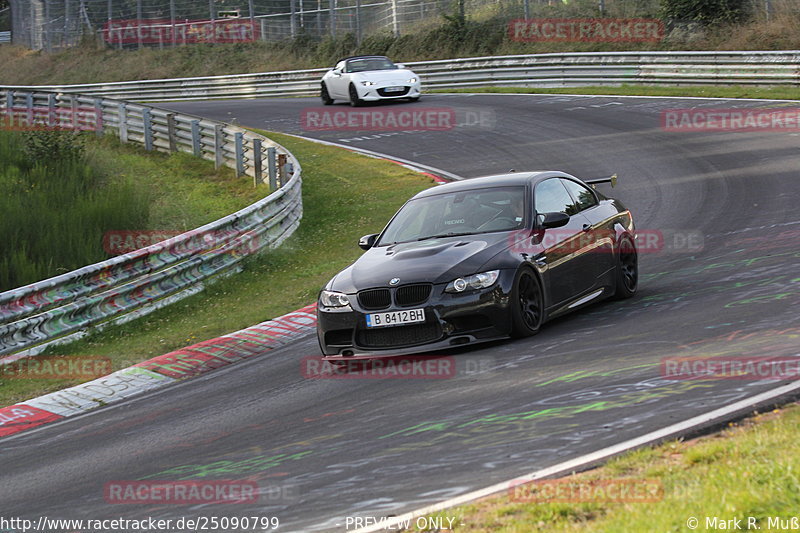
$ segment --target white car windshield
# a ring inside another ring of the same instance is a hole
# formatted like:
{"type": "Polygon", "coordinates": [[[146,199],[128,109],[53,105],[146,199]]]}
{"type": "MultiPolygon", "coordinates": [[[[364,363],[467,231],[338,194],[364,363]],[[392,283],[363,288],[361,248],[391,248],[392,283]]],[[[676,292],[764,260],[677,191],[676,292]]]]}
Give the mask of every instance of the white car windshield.
{"type": "Polygon", "coordinates": [[[397,67],[392,61],[387,58],[378,58],[361,58],[348,60],[346,64],[346,72],[351,73],[379,70],[390,70],[397,69],[397,67]]]}
{"type": "Polygon", "coordinates": [[[411,200],[402,208],[387,227],[377,246],[384,246],[397,243],[416,241],[434,238],[514,230],[525,226],[525,188],[520,186],[470,190],[434,195],[411,200]]]}

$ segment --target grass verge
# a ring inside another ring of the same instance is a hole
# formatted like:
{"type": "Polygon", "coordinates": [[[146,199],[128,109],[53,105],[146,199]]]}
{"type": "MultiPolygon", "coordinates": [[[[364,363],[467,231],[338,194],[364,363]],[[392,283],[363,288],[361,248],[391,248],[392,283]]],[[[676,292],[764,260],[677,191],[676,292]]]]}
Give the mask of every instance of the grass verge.
{"type": "Polygon", "coordinates": [[[174,232],[194,228],[238,210],[264,196],[267,191],[254,188],[250,178],[236,178],[231,169],[215,170],[213,164],[185,154],[148,153],[143,148],[123,144],[113,137],[96,138],[93,134],[76,135],[69,132],[47,130],[20,132],[0,130],[0,210],[4,215],[0,220],[0,234],[5,235],[0,245],[0,290],[6,290],[51,277],[110,257],[115,252],[104,247],[104,236],[112,232],[121,237],[143,231],[174,232]]]}
{"type": "MultiPolygon", "coordinates": [[[[264,132],[297,156],[303,168],[304,218],[298,230],[279,248],[245,261],[243,272],[209,286],[205,291],[127,324],[115,326],[71,344],[50,349],[48,353],[56,355],[97,355],[111,358],[115,370],[191,344],[237,330],[292,311],[314,300],[318,291],[332,276],[363,253],[355,244],[360,236],[380,230],[400,205],[413,194],[434,184],[431,179],[392,163],[356,154],[340,148],[324,146],[289,136],[264,132]]],[[[80,383],[72,380],[9,379],[0,384],[0,407],[80,383]]]]}
{"type": "Polygon", "coordinates": [[[596,86],[552,88],[498,87],[480,87],[457,89],[446,89],[429,91],[435,93],[490,93],[513,94],[571,94],[596,95],[649,96],[676,96],[718,98],[740,98],[794,100],[800,99],[800,95],[796,88],[776,86],[772,87],[750,86],[671,86],[667,87],[635,85],[622,85],[620,86],[596,86]]]}
{"type": "MultiPolygon", "coordinates": [[[[559,480],[574,489],[600,486],[604,483],[618,483],[622,480],[641,485],[645,479],[664,490],[653,502],[623,503],[564,503],[546,502],[554,493],[555,482],[539,486],[540,503],[512,501],[510,493],[489,497],[471,504],[447,510],[432,516],[453,519],[454,530],[462,533],[594,532],[711,531],[731,529],[774,531],[799,529],[797,511],[800,506],[800,437],[800,409],[796,403],[783,409],[753,416],[718,433],[689,441],[672,441],[659,446],[641,449],[612,460],[602,467],[559,480]],[[692,517],[698,520],[696,528],[688,526],[692,517]]],[[[585,494],[612,495],[612,490],[592,492],[585,494]]]]}

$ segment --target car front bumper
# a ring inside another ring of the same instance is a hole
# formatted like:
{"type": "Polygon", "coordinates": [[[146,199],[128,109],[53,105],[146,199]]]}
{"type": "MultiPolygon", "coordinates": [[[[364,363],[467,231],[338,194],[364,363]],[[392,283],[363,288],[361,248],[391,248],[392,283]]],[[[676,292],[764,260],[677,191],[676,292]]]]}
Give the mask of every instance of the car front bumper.
{"type": "Polygon", "coordinates": [[[394,85],[388,84],[381,84],[373,86],[363,86],[357,87],[360,99],[364,101],[376,101],[415,98],[419,98],[421,94],[420,84],[415,84],[411,85],[403,84],[394,85]],[[402,87],[405,89],[400,92],[386,92],[387,87],[402,87]]]}
{"type": "Polygon", "coordinates": [[[444,292],[445,284],[434,285],[430,296],[424,304],[402,307],[393,304],[387,308],[376,311],[365,310],[360,305],[356,295],[350,295],[351,310],[336,310],[318,305],[317,331],[320,347],[326,359],[341,359],[362,356],[378,356],[383,357],[438,350],[508,337],[512,329],[510,299],[515,274],[514,270],[501,270],[498,280],[489,288],[454,294],[444,292]],[[370,328],[366,326],[366,315],[370,313],[397,311],[421,308],[425,310],[425,322],[416,324],[370,328]]]}

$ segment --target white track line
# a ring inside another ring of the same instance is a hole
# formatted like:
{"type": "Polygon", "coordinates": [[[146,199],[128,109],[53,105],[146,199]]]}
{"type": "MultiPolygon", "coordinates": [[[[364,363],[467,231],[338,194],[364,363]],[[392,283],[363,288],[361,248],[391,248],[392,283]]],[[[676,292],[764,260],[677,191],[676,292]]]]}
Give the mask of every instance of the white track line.
{"type": "Polygon", "coordinates": [[[558,475],[578,470],[635,448],[656,442],[678,434],[684,434],[695,428],[714,421],[718,421],[737,412],[749,409],[763,402],[800,390],[800,382],[795,382],[752,397],[646,434],[641,436],[525,475],[434,504],[385,520],[381,524],[353,530],[353,533],[366,533],[386,530],[403,522],[470,502],[509,489],[512,485],[558,475]]]}

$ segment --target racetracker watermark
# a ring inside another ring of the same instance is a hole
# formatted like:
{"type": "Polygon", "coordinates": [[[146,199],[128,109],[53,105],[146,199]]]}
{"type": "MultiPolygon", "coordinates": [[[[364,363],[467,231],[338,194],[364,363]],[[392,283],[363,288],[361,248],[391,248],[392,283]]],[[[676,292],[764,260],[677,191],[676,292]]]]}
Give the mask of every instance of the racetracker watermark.
{"type": "Polygon", "coordinates": [[[197,481],[186,480],[182,481],[112,481],[104,484],[104,500],[110,504],[167,504],[186,505],[209,504],[238,504],[257,503],[259,495],[258,485],[255,481],[247,480],[227,480],[197,481]]]}
{"type": "Polygon", "coordinates": [[[508,490],[510,500],[516,502],[545,503],[653,503],[663,500],[664,492],[660,479],[650,479],[621,478],[619,479],[596,479],[592,480],[578,479],[563,479],[528,481],[519,480],[511,481],[508,490]]]}
{"type": "Polygon", "coordinates": [[[178,22],[168,19],[137,19],[109,20],[103,27],[103,36],[105,41],[110,44],[124,44],[145,43],[152,44],[175,43],[185,44],[192,43],[224,43],[251,42],[261,38],[261,26],[252,20],[238,19],[203,20],[187,20],[178,22]]]}
{"type": "Polygon", "coordinates": [[[102,128],[102,119],[95,107],[79,107],[73,108],[41,106],[28,107],[24,106],[4,108],[0,117],[0,129],[24,131],[62,130],[67,131],[94,131],[102,128]]]}
{"type": "Polygon", "coordinates": [[[407,356],[382,357],[359,359],[342,358],[335,361],[327,360],[320,356],[304,357],[301,361],[301,375],[308,379],[446,379],[458,376],[467,376],[480,377],[489,375],[495,369],[495,358],[490,356],[463,356],[459,357],[447,356],[411,355],[407,356]]]}
{"type": "Polygon", "coordinates": [[[454,357],[408,356],[399,356],[390,358],[372,359],[344,359],[333,362],[324,359],[320,356],[312,356],[301,359],[301,375],[308,379],[447,379],[456,376],[456,363],[454,357]]]}
{"type": "Polygon", "coordinates": [[[744,356],[721,356],[717,357],[669,357],[661,360],[661,376],[666,379],[673,380],[744,380],[749,381],[772,380],[800,380],[800,357],[783,356],[779,357],[760,356],[756,357],[744,356]]]}
{"type": "Polygon", "coordinates": [[[673,132],[706,131],[770,131],[795,132],[800,131],[800,108],[793,107],[783,108],[759,108],[747,109],[743,108],[725,109],[669,109],[661,111],[661,127],[664,131],[673,132]]]}
{"type": "MultiPolygon", "coordinates": [[[[616,240],[615,231],[608,229],[584,230],[553,228],[543,231],[517,230],[508,235],[512,251],[520,253],[538,253],[544,250],[556,248],[567,253],[580,252],[593,252],[610,253],[616,250],[613,244],[616,240]]],[[[698,230],[665,229],[661,230],[636,229],[634,236],[638,253],[694,253],[704,250],[704,235],[698,230]]]]}
{"type": "Polygon", "coordinates": [[[163,242],[163,252],[179,255],[196,252],[242,254],[246,255],[257,251],[261,246],[261,236],[254,232],[245,232],[240,234],[235,231],[216,230],[210,231],[201,231],[193,230],[186,232],[171,230],[112,230],[104,233],[102,243],[104,251],[109,255],[120,255],[163,242]],[[180,239],[176,238],[185,233],[188,237],[180,239]]]}
{"type": "Polygon", "coordinates": [[[5,364],[0,364],[0,380],[7,379],[66,379],[89,380],[96,379],[112,373],[112,363],[110,358],[101,356],[76,356],[41,356],[24,358],[5,364]]]}
{"type": "Polygon", "coordinates": [[[659,42],[665,38],[665,30],[663,22],[657,19],[625,18],[537,18],[535,19],[517,19],[510,21],[508,29],[510,40],[525,42],[540,42],[544,41],[559,42],[659,42]]]}
{"type": "Polygon", "coordinates": [[[362,110],[348,109],[308,108],[302,110],[300,120],[302,129],[309,131],[405,131],[409,130],[424,131],[448,131],[456,127],[457,123],[456,111],[452,108],[442,107],[405,107],[401,108],[393,107],[362,110]]]}

